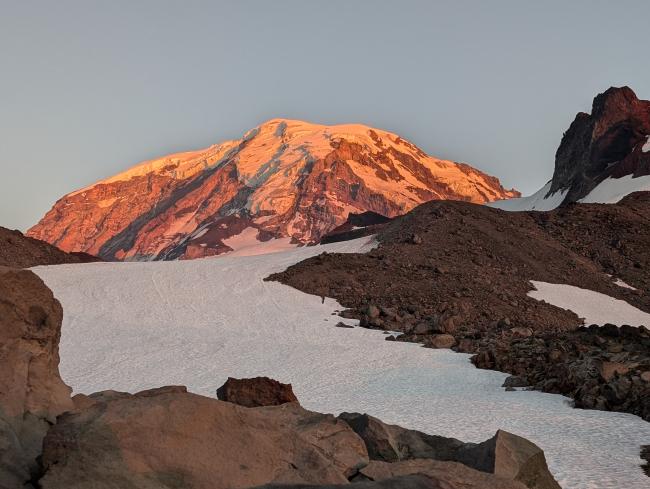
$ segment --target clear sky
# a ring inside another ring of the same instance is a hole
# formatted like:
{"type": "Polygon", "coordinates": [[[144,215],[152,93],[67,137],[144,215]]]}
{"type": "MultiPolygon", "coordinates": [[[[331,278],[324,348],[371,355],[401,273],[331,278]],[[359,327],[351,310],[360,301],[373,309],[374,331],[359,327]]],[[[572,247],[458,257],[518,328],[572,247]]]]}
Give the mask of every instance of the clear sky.
{"type": "Polygon", "coordinates": [[[503,183],[531,194],[551,177],[556,147],[576,112],[589,110],[593,96],[612,85],[630,85],[640,98],[650,98],[650,44],[648,40],[650,1],[546,0],[441,1],[427,0],[272,0],[192,1],[85,0],[29,1],[0,0],[0,226],[25,229],[35,223],[60,196],[148,159],[171,152],[201,148],[225,139],[236,138],[268,118],[287,117],[327,124],[357,122],[396,132],[435,156],[466,162],[501,178],[503,183]]]}

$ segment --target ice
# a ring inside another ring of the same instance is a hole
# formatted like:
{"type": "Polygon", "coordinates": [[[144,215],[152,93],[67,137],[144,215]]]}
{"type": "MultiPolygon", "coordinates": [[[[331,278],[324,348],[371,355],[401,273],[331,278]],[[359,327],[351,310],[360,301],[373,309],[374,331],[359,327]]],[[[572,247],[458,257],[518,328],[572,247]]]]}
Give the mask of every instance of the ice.
{"type": "Polygon", "coordinates": [[[537,281],[530,281],[536,290],[531,291],[527,294],[534,299],[541,300],[561,308],[571,310],[585,320],[585,324],[597,324],[601,325],[608,323],[619,325],[626,324],[632,326],[650,326],[650,314],[640,310],[626,302],[601,293],[565,284],[555,284],[537,281]]]}
{"type": "Polygon", "coordinates": [[[368,246],[368,238],[257,256],[237,257],[232,255],[192,261],[137,263],[94,263],[35,268],[64,305],[64,320],[61,343],[61,374],[75,392],[89,393],[110,388],[132,392],[161,385],[184,384],[192,391],[212,397],[228,376],[242,377],[266,375],[291,384],[305,408],[335,413],[345,410],[367,412],[391,423],[470,441],[481,441],[491,436],[499,428],[530,438],[544,449],[551,469],[564,489],[611,488],[639,489],[648,487],[648,479],[640,470],[639,446],[650,442],[650,424],[633,415],[571,408],[567,397],[537,392],[506,392],[501,386],[507,374],[473,368],[467,355],[445,350],[426,349],[413,343],[387,342],[381,331],[336,328],[341,318],[331,314],[340,307],[334,300],[311,296],[275,282],[261,281],[268,275],[319,252],[353,252],[368,246]]]}

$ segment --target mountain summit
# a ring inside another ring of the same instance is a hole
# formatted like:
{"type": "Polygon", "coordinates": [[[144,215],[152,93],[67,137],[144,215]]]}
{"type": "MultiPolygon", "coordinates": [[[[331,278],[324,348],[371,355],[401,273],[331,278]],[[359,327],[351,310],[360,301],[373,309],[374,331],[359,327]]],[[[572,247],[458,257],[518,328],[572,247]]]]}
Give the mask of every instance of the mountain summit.
{"type": "Polygon", "coordinates": [[[403,214],[423,202],[438,199],[462,200],[480,203],[517,196],[519,192],[504,189],[497,178],[485,174],[468,165],[431,157],[413,144],[392,133],[357,124],[326,126],[293,120],[273,119],[248,132],[243,138],[218,144],[203,150],[174,154],[142,163],[124,172],[67,195],[60,199],[38,224],[29,230],[29,235],[49,242],[67,251],[83,251],[110,260],[126,260],[196,258],[218,254],[261,241],[284,237],[284,244],[311,243],[346,221],[349,213],[375,212],[390,217],[403,214]]]}

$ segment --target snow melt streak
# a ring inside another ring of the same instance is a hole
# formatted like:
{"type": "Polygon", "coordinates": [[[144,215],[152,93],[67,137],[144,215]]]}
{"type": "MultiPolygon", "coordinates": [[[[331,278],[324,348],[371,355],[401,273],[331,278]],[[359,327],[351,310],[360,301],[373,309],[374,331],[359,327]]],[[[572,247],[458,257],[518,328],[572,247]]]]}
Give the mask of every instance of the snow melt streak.
{"type": "Polygon", "coordinates": [[[64,379],[77,392],[89,393],[108,388],[130,391],[171,384],[185,384],[192,391],[212,397],[228,376],[243,377],[266,375],[291,384],[305,408],[334,413],[349,410],[371,413],[387,422],[468,441],[482,441],[501,428],[526,437],[544,448],[551,469],[563,488],[646,488],[648,479],[640,470],[639,446],[650,441],[650,425],[633,415],[572,409],[565,397],[535,392],[506,392],[500,387],[506,375],[498,372],[474,369],[467,355],[423,348],[414,344],[385,341],[382,332],[334,327],[340,318],[331,314],[339,307],[335,301],[307,295],[278,283],[261,281],[263,277],[322,251],[351,252],[361,249],[366,239],[261,256],[236,257],[174,262],[136,263],[100,263],[39,268],[35,270],[62,301],[65,313],[61,346],[61,372],[64,379]]]}

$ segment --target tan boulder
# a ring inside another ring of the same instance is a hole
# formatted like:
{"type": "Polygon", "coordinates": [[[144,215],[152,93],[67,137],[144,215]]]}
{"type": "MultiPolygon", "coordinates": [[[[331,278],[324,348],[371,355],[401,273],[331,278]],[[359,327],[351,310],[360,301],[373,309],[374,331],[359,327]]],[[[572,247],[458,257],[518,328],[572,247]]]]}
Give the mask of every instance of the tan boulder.
{"type": "Polygon", "coordinates": [[[73,406],[70,396],[70,389],[61,380],[58,369],[59,359],[58,349],[62,312],[60,304],[38,276],[31,271],[0,267],[0,437],[0,479],[9,486],[19,487],[37,472],[38,466],[36,459],[40,453],[43,438],[50,424],[56,420],[56,416],[73,406]]]}
{"type": "Polygon", "coordinates": [[[48,433],[43,446],[44,477],[39,481],[42,489],[130,488],[147,489],[166,487],[179,487],[197,489],[236,489],[271,483],[320,483],[343,484],[368,462],[367,452],[362,440],[343,422],[331,416],[307,411],[295,403],[251,409],[225,402],[175,390],[161,389],[132,395],[115,393],[87,396],[81,409],[64,414],[48,433]]]}
{"type": "Polygon", "coordinates": [[[599,372],[602,378],[607,382],[611,380],[615,375],[624,375],[628,373],[630,369],[629,367],[622,363],[616,362],[603,361],[600,366],[600,370],[599,372]]]}

